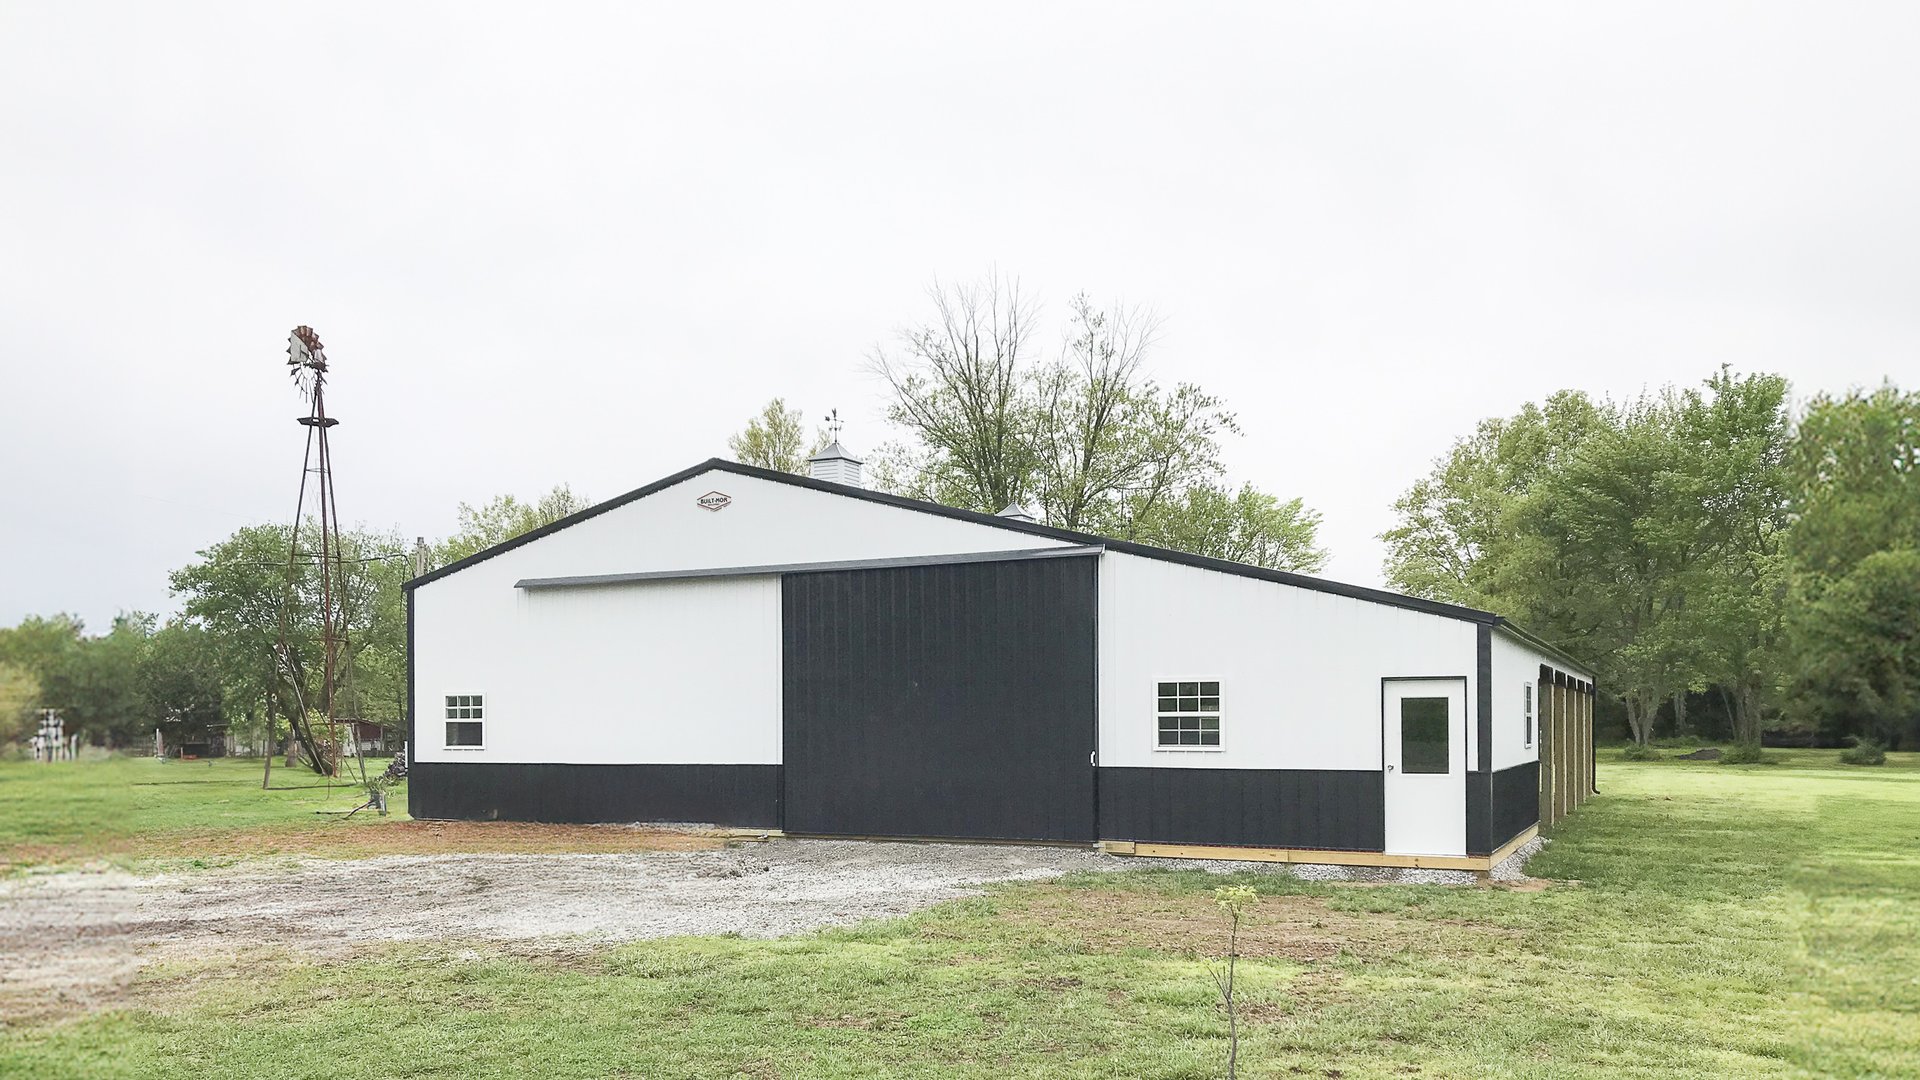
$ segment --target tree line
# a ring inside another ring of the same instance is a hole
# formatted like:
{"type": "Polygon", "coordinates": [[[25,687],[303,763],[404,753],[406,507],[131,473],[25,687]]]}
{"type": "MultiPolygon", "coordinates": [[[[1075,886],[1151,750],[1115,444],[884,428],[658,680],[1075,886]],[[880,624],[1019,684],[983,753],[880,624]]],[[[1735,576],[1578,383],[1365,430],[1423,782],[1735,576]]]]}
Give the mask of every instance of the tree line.
{"type": "MultiPolygon", "coordinates": [[[[125,612],[102,634],[89,635],[82,621],[72,615],[33,616],[0,631],[0,745],[30,736],[40,709],[59,709],[68,730],[94,746],[148,746],[157,728],[170,745],[192,745],[224,730],[243,747],[257,748],[286,737],[291,710],[317,700],[323,648],[318,619],[319,566],[310,559],[290,558],[290,528],[284,525],[246,526],[198,553],[194,561],[170,573],[170,585],[181,611],[163,623],[148,613],[125,612]],[[282,663],[278,653],[283,617],[292,664],[282,663]]],[[[413,572],[413,552],[396,531],[354,529],[341,532],[341,562],[345,584],[340,603],[348,635],[336,712],[342,717],[374,722],[397,734],[406,719],[406,635],[403,584],[413,572]]],[[[584,508],[588,501],[563,485],[530,502],[505,494],[477,507],[461,503],[455,533],[430,547],[425,555],[429,567],[444,565],[584,508]]],[[[308,523],[301,535],[314,536],[318,524],[308,523]]]]}
{"type": "Polygon", "coordinates": [[[1920,745],[1920,395],[1892,387],[1817,395],[1795,410],[1785,378],[1723,369],[1695,387],[1661,389],[1624,401],[1597,400],[1578,390],[1562,391],[1509,417],[1483,420],[1397,500],[1385,573],[1391,588],[1506,614],[1591,665],[1635,741],[1699,733],[1698,707],[1710,707],[1736,744],[1757,745],[1766,727],[1796,727],[1821,740],[1920,745]]]}
{"type": "MultiPolygon", "coordinates": [[[[1396,500],[1384,574],[1390,588],[1506,615],[1592,666],[1627,733],[1642,744],[1661,734],[1722,734],[1753,745],[1767,727],[1801,727],[1823,739],[1920,745],[1920,394],[1885,387],[1816,396],[1795,409],[1783,377],[1721,370],[1697,386],[1659,389],[1617,402],[1570,389],[1476,425],[1396,500]]],[[[1224,401],[1192,383],[1161,384],[1151,373],[1163,341],[1151,311],[1074,295],[1049,337],[1042,307],[1012,279],[933,286],[929,316],[868,356],[891,432],[871,456],[870,482],[883,490],[993,514],[1014,505],[1052,525],[1268,567],[1312,573],[1324,565],[1315,510],[1227,477],[1223,450],[1240,425],[1224,401]]],[[[129,612],[95,636],[71,616],[33,617],[0,632],[0,744],[24,736],[37,708],[57,708],[90,743],[142,744],[157,726],[178,743],[226,726],[246,745],[258,747],[315,688],[290,686],[275,658],[283,611],[298,671],[318,670],[317,566],[289,558],[286,525],[240,528],[170,575],[180,613],[167,621],[129,612]]],[[[342,536],[349,638],[343,712],[395,728],[405,721],[404,584],[414,564],[398,533],[359,529],[342,536]]],[[[586,507],[564,484],[529,502],[510,495],[459,509],[457,531],[428,550],[428,566],[442,566],[586,507]]],[[[738,461],[801,474],[827,437],[778,397],[727,442],[738,461]]]]}

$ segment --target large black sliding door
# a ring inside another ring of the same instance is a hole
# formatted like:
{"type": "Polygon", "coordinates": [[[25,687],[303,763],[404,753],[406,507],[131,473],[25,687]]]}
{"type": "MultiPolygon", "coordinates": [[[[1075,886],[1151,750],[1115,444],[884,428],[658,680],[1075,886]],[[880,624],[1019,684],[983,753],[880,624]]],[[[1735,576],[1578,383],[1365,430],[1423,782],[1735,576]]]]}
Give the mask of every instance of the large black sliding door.
{"type": "Polygon", "coordinates": [[[1096,557],[1083,556],[795,574],[783,581],[785,829],[800,834],[1080,841],[1095,840],[1094,797],[1096,557]]]}

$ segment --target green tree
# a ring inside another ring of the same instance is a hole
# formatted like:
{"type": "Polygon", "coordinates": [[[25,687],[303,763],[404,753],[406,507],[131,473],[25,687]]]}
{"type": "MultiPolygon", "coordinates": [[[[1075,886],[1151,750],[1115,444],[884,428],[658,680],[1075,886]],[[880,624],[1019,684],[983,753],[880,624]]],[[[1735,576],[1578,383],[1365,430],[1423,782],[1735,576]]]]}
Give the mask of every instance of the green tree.
{"type": "Polygon", "coordinates": [[[7,693],[0,704],[0,739],[31,736],[37,724],[38,709],[63,707],[70,676],[77,664],[84,630],[80,619],[61,613],[50,617],[30,616],[14,627],[0,629],[0,669],[10,673],[7,693]]]}
{"type": "Polygon", "coordinates": [[[90,742],[116,746],[136,739],[146,719],[138,690],[137,666],[153,626],[152,616],[124,612],[106,635],[88,637],[80,620],[71,616],[29,617],[16,627],[0,630],[0,660],[26,672],[38,686],[38,707],[57,709],[65,721],[67,730],[90,742]]]}
{"type": "Polygon", "coordinates": [[[1864,735],[1894,746],[1920,739],[1920,551],[1904,548],[1876,552],[1863,557],[1846,575],[1826,588],[1796,623],[1796,653],[1800,663],[1793,694],[1827,736],[1864,735]]]}
{"type": "MultiPolygon", "coordinates": [[[[173,592],[183,598],[183,620],[206,631],[218,664],[228,716],[257,717],[261,736],[300,711],[316,713],[321,709],[325,658],[319,622],[321,575],[314,559],[288,560],[289,532],[283,525],[246,526],[222,542],[200,551],[198,560],[171,574],[173,592]],[[287,649],[281,653],[284,614],[287,649]]],[[[403,542],[396,534],[356,530],[341,534],[342,589],[338,600],[347,642],[336,673],[335,715],[396,716],[403,706],[389,684],[404,667],[404,604],[399,593],[405,566],[403,542]]],[[[320,761],[313,747],[301,747],[310,767],[330,771],[331,763],[320,761]]]]}
{"type": "Polygon", "coordinates": [[[79,648],[86,628],[74,615],[30,615],[19,621],[19,626],[0,626],[0,661],[13,664],[43,680],[54,679],[79,648]]]}
{"type": "MultiPolygon", "coordinates": [[[[356,580],[353,667],[342,712],[393,730],[403,726],[406,718],[407,665],[406,616],[404,583],[412,572],[408,559],[388,558],[365,562],[356,580]]],[[[401,540],[397,534],[372,534],[363,538],[362,543],[381,550],[398,551],[401,540]]]]}
{"type": "Polygon", "coordinates": [[[139,689],[145,716],[162,731],[170,744],[200,741],[225,720],[225,693],[218,656],[211,634],[202,626],[175,621],[164,626],[153,634],[137,668],[139,689]]]}
{"type": "MultiPolygon", "coordinates": [[[[1703,387],[1685,393],[1676,422],[1698,478],[1705,551],[1686,586],[1692,597],[1693,619],[1704,655],[1701,665],[1706,680],[1721,688],[1727,702],[1736,742],[1752,745],[1759,743],[1764,710],[1771,702],[1784,634],[1788,576],[1782,546],[1788,519],[1787,457],[1791,444],[1786,379],[1772,375],[1737,376],[1725,367],[1703,387]]],[[[1684,696],[1676,701],[1676,723],[1684,719],[1684,696]]]]}
{"type": "Polygon", "coordinates": [[[1920,547],[1920,392],[1904,393],[1887,384],[1872,392],[1855,391],[1840,397],[1821,395],[1810,400],[1798,424],[1788,465],[1793,521],[1786,550],[1808,596],[1817,596],[1827,583],[1845,576],[1864,558],[1879,551],[1920,547]]]}
{"type": "Polygon", "coordinates": [[[1482,609],[1510,607],[1508,592],[1527,592],[1529,584],[1505,573],[1518,538],[1515,517],[1537,480],[1561,466],[1586,438],[1611,422],[1608,411],[1579,391],[1560,391],[1538,405],[1529,402],[1513,417],[1481,420],[1473,434],[1456,442],[1394,505],[1399,524],[1381,535],[1389,550],[1383,574],[1390,587],[1426,598],[1482,609]]]}
{"type": "Polygon", "coordinates": [[[1562,392],[1509,418],[1484,421],[1397,502],[1397,526],[1387,532],[1387,579],[1405,592],[1506,613],[1595,666],[1603,684],[1622,697],[1635,739],[1648,740],[1663,704],[1670,701],[1681,724],[1687,692],[1722,687],[1741,741],[1756,741],[1780,639],[1784,572],[1779,550],[1787,513],[1783,464],[1788,446],[1784,379],[1722,371],[1695,388],[1661,391],[1623,405],[1594,402],[1578,392],[1562,392]]]}
{"type": "Polygon", "coordinates": [[[458,531],[433,549],[432,558],[436,566],[444,566],[583,510],[591,504],[586,497],[573,493],[568,485],[560,484],[534,502],[525,502],[510,494],[498,496],[478,508],[466,503],[458,504],[458,531]]]}
{"type": "Polygon", "coordinates": [[[1137,528],[1121,533],[1142,542],[1252,565],[1309,574],[1324,568],[1328,554],[1315,543],[1320,515],[1306,508],[1299,497],[1285,502],[1245,484],[1236,492],[1217,486],[1187,487],[1175,500],[1163,502],[1137,523],[1137,528]]]}
{"type": "Polygon", "coordinates": [[[1508,607],[1531,624],[1546,623],[1576,643],[1579,652],[1595,666],[1597,676],[1625,701],[1628,723],[1637,743],[1648,742],[1659,706],[1673,695],[1701,684],[1704,662],[1686,585],[1706,545],[1700,486],[1676,432],[1677,401],[1671,392],[1641,400],[1619,411],[1610,425],[1584,439],[1563,465],[1542,477],[1514,519],[1522,534],[1504,583],[1516,600],[1532,600],[1531,609],[1508,607]],[[1540,582],[1552,591],[1520,592],[1519,582],[1540,582]]]}
{"type": "Polygon", "coordinates": [[[1908,738],[1920,738],[1910,727],[1912,593],[1901,593],[1914,551],[1920,550],[1920,395],[1885,385],[1876,390],[1813,398],[1801,418],[1787,466],[1792,516],[1782,544],[1789,591],[1787,669],[1782,678],[1791,702],[1829,738],[1863,735],[1893,742],[1904,729],[1908,738]]]}
{"type": "Polygon", "coordinates": [[[0,661],[0,744],[17,741],[29,737],[34,729],[36,710],[40,707],[41,695],[38,679],[30,669],[11,662],[0,661]]]}
{"type": "Polygon", "coordinates": [[[154,629],[154,616],[131,611],[117,616],[108,634],[82,639],[74,666],[66,673],[61,701],[54,705],[62,710],[68,732],[79,732],[86,740],[111,746],[133,745],[141,742],[149,720],[139,683],[139,670],[154,629]]]}
{"type": "Polygon", "coordinates": [[[801,409],[788,407],[783,399],[776,397],[768,402],[759,415],[751,418],[743,431],[728,438],[728,446],[735,460],[741,463],[784,472],[803,474],[808,471],[808,458],[825,448],[826,440],[819,433],[810,445],[806,440],[801,409]]]}

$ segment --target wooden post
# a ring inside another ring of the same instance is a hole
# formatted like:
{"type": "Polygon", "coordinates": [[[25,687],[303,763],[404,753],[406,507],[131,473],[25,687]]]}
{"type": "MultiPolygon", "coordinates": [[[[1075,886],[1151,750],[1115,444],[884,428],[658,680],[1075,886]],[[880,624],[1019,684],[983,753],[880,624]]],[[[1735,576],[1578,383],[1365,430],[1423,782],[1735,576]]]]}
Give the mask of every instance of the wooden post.
{"type": "Polygon", "coordinates": [[[268,699],[265,710],[265,738],[263,746],[264,765],[263,770],[262,790],[269,790],[275,737],[275,720],[271,699],[268,699]]]}
{"type": "Polygon", "coordinates": [[[1552,825],[1554,820],[1553,773],[1552,766],[1554,750],[1553,727],[1553,702],[1550,677],[1542,677],[1536,686],[1536,705],[1540,787],[1539,823],[1542,829],[1552,825]]]}
{"type": "Polygon", "coordinates": [[[1594,735],[1593,720],[1594,708],[1596,701],[1596,694],[1590,683],[1588,692],[1584,697],[1583,705],[1586,746],[1586,757],[1585,782],[1582,794],[1583,802],[1597,790],[1597,779],[1595,775],[1594,735]]]}
{"type": "Polygon", "coordinates": [[[1563,818],[1572,812],[1574,805],[1575,777],[1574,764],[1578,725],[1575,716],[1574,692],[1564,676],[1558,689],[1563,699],[1565,736],[1562,741],[1562,803],[1561,814],[1563,818]]]}
{"type": "Polygon", "coordinates": [[[1591,739],[1587,719],[1586,705],[1590,696],[1583,692],[1576,696],[1576,708],[1577,722],[1580,734],[1575,750],[1576,756],[1576,776],[1578,780],[1574,792],[1574,803],[1576,807],[1584,803],[1589,786],[1588,775],[1590,760],[1588,749],[1591,739]]]}

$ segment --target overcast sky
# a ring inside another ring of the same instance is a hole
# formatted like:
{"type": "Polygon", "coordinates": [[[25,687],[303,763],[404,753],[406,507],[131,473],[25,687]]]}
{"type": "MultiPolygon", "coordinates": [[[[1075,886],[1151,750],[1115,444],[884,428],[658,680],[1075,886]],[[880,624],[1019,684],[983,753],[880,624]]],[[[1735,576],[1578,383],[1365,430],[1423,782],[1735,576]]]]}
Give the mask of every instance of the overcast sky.
{"type": "Polygon", "coordinates": [[[1377,584],[1392,499],[1477,420],[1569,386],[1617,396],[1703,377],[1721,363],[1788,374],[1797,392],[1920,378],[1920,12],[1915,4],[1095,5],[306,4],[0,3],[0,624],[64,609],[103,631],[118,609],[172,611],[165,574],[241,525],[290,517],[303,447],[282,350],[291,326],[311,323],[329,347],[340,507],[349,520],[431,537],[451,531],[456,503],[568,484],[606,499],[712,455],[770,395],[847,416],[846,442],[865,451],[886,437],[864,355],[927,311],[926,284],[1000,268],[1043,298],[1055,326],[1075,291],[1151,306],[1166,320],[1154,372],[1224,395],[1246,428],[1226,449],[1232,475],[1321,510],[1332,578],[1377,584]]]}

